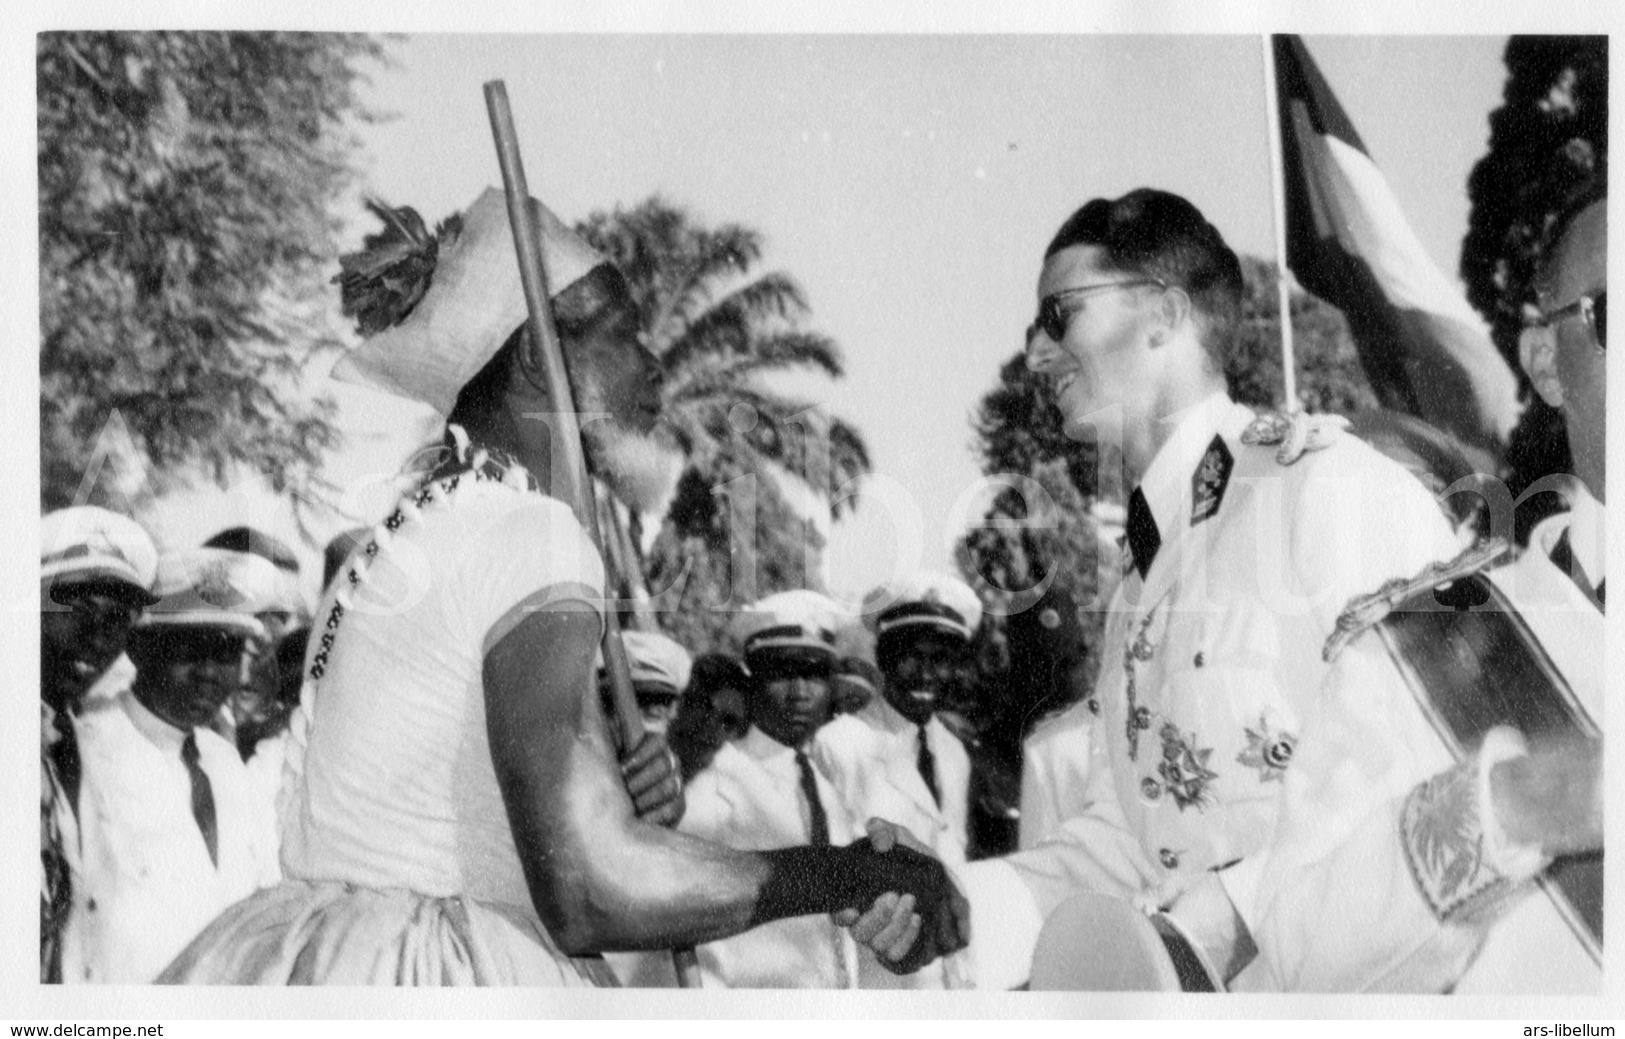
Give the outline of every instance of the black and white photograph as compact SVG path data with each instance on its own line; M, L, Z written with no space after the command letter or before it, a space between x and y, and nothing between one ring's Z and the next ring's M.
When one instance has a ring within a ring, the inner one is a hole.
M1517 18L1386 5L1335 16L1180 4L972 9L586 4L575 10L244 11L40 5L8 32L8 328L25 347L11 351L14 484L39 483L38 509L14 495L12 660L39 677L38 968L24 891L33 871L25 701L12 704L7 977L16 1023L249 1021L417 1018L1016 1018L1272 1018L1484 1018L1607 1036L1620 1008L1604 960L1604 701L1614 668L1605 611L1609 8L1584 1Z

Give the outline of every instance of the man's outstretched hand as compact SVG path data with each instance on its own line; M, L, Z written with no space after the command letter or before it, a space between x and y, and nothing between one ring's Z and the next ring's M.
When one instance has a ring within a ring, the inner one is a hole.
M965 948L970 938L970 906L929 850L902 827L881 819L870 819L865 842L875 853L927 860L940 871L946 889L935 901L924 901L913 892L901 890L884 892L865 910L847 909L833 915L836 924L849 928L855 940L873 950L882 965L897 974L910 974L939 958Z
M653 825L671 827L679 822L685 810L682 781L676 757L670 750L664 735L650 731L645 733L631 753L623 755L620 764L623 780L639 819Z

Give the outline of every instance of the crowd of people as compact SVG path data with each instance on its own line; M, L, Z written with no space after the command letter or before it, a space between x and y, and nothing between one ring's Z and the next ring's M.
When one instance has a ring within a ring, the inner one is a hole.
M165 554L132 518L84 505L46 515L41 560L41 981L62 982L677 985L683 972L667 949L694 947L704 986L739 988L1176 987L1236 991L1597 991L1601 975L1601 719L1604 514L1605 202L1583 196L1551 231L1522 360L1538 392L1564 413L1576 470L1570 509L1535 529L1526 547L1467 537L1424 480L1331 417L1252 412L1225 393L1225 354L1241 317L1241 267L1220 233L1184 198L1147 188L1086 203L1061 226L1043 257L1027 363L1049 382L1071 435L1113 410L1128 497L1122 560L1091 685L1082 646L1062 654L1060 711L1032 722L1022 763L1019 846L994 856L970 832L976 768L948 707L972 665L985 605L962 579L925 571L875 589L856 610L808 588L770 594L733 614L731 653L692 653L655 627L633 625L622 635L643 736L624 737L600 648L608 604L604 563L558 487L545 414L560 403L536 380L503 196L488 190L445 232L415 285L375 254L346 263L345 312L354 316L392 290L409 294L334 373L436 407L446 418L444 449L389 515L330 544L319 603L302 601L297 556L264 532L243 527ZM639 344L625 280L542 205L531 203L577 410L610 416L582 432L592 470L636 509L658 499L674 468L658 437L659 368ZM1083 640L1070 600L1044 601L1051 640Z

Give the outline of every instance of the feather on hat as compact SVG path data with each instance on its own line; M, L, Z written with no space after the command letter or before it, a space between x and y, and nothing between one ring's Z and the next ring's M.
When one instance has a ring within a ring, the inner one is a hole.
M416 214L393 210L386 229L367 252L346 257L338 280L345 284L346 314L362 317L362 332L377 330L335 365L332 377L425 403L448 416L462 387L490 360L528 316L503 192L489 187L461 217L442 223L439 236L428 236ZM550 294L554 296L607 260L537 200L529 200L537 227Z

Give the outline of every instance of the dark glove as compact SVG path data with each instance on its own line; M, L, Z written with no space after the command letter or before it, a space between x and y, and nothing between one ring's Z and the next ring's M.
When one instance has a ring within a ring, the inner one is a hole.
M968 941L969 908L944 867L935 858L901 845L880 853L867 837L843 848L792 848L764 853L773 866L773 873L763 887L751 925L791 916L867 909L888 892L911 896L921 921L919 938L904 957L886 965L899 973L910 973L937 958L965 947Z
M914 894L900 888L842 915L843 921L860 919L861 923L852 928L854 937L873 950L877 961L893 974L910 974L950 953L956 953L970 943L970 904L942 869L947 888L939 901L924 901ZM883 855L905 854L926 857L917 850L887 841Z
M677 759L668 746L664 734L646 732L631 753L622 755L620 766L625 785L639 819L653 825L673 827L680 821L685 809L682 784Z

